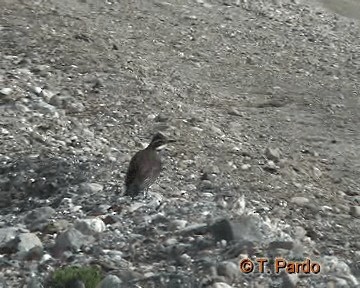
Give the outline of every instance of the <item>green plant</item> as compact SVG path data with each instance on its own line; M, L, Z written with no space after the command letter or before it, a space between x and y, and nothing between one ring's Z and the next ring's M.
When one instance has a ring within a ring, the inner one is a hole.
M72 266L68 267L61 268L53 272L51 282L51 288L65 288L69 287L71 281L80 280L84 283L86 288L96 288L97 284L101 281L101 271L95 267L87 266L89 267L81 267Z

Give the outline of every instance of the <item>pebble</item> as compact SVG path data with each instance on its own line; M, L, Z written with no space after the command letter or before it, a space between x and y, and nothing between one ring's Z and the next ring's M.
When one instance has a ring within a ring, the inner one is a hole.
M273 148L267 147L265 150L265 155L269 161L270 160L271 160L275 162L279 162L281 157L281 153L279 149L277 148Z
M279 168L274 162L275 161L269 160L264 166L264 170L265 170L271 173L275 173Z
M102 184L96 183L82 183L79 188L79 191L82 193L92 194L99 193L103 191L104 187Z
M350 215L356 218L360 218L360 206L351 206L350 210L349 214L350 212Z
M242 112L239 111L235 108L231 108L228 110L228 114L234 116L243 116Z
M212 287L215 288L233 288L233 287L224 282L217 282L213 284Z
M320 179L320 178L322 175L322 173L320 169L316 167L313 167L313 172L314 176L316 179Z
M210 128L214 133L219 135L223 135L223 133L221 129L217 127L212 125L211 127L210 125Z
M309 199L305 197L300 197L301 196L297 197L294 197L290 199L290 202L300 206L304 206L306 204L310 202L310 200Z
M243 171L248 170L252 167L251 166L250 164L242 164L241 166L241 170L245 170Z

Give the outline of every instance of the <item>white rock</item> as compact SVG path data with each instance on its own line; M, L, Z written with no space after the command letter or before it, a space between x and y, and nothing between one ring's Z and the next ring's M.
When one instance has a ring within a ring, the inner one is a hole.
M289 201L293 203L301 206L306 204L309 203L310 200L308 198L304 197L292 197L294 198L290 198L292 199Z
M169 224L169 229L172 230L177 230L185 228L188 222L185 220L178 219L173 221Z
M218 282L216 283L215 283L211 286L214 288L231 288L233 287L223 282Z
M242 164L241 166L241 170L249 170L251 167L251 165L249 164Z
M37 86L33 88L34 93L38 95L42 92L42 88Z
M81 219L76 220L74 225L75 229L76 229L86 235L93 235L105 231L106 227L105 223L100 219L98 218L94 218L92 219L85 219L79 220Z
M0 90L0 94L7 96L7 95L12 94L10 93L14 90L11 88L3 88Z
M41 265L42 264L52 259L52 256L49 254L44 254L40 261Z

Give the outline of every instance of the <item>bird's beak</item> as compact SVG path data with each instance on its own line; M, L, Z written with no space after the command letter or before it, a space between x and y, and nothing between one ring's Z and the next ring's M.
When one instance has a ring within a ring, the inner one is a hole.
M168 138L167 143L173 143L177 141L174 139L169 139Z

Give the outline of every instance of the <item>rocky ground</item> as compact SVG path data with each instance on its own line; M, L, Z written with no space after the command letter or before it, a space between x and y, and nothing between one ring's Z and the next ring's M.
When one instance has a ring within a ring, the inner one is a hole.
M98 265L106 277L100 287L360 287L360 136L359 129L360 29L357 20L337 15L314 3L290 0L234 0L160 1L30 0L24 1L0 0L0 194L0 214L1 287L51 287L48 280L54 270L67 265ZM164 172L157 183L151 187L151 198L133 201L121 196L124 177L130 157L147 143L157 130L178 140L163 151ZM280 256L290 261L303 261L308 258L321 264L321 273L315 274L240 273L239 261L244 258L266 257L271 261Z

